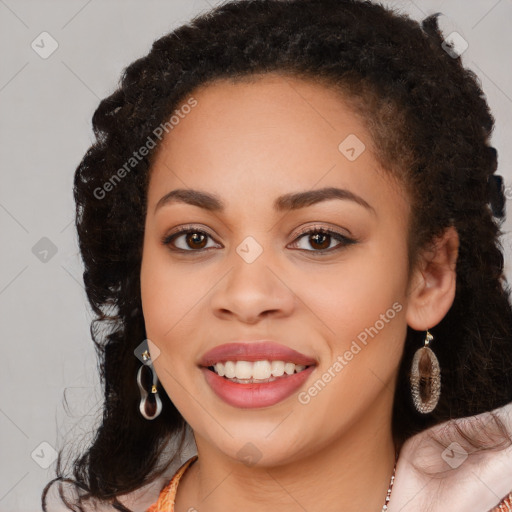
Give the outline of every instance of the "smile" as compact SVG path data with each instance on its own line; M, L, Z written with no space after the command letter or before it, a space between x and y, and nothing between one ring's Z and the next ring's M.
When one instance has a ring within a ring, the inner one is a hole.
M226 403L238 408L252 408L272 406L286 399L298 390L309 377L318 363L317 359L292 349L288 346L267 340L261 340L254 342L234 342L217 346L205 353L197 362L207 384L217 397Z
M272 381L276 378L301 372L306 368L306 365L300 365L290 362L276 360L272 361L265 360L253 361L248 361L240 360L238 361L227 361L217 363L209 368L220 376L231 380L237 382L249 383L261 381Z

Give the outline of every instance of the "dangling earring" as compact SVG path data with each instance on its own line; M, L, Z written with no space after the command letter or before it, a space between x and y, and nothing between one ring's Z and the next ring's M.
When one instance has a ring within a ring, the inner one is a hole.
M158 394L157 388L158 378L151 361L151 357L148 350L146 350L142 353L142 357L145 362L141 366L138 371L137 377L137 381L141 396L139 407L142 416L148 420L153 420L162 412L162 403ZM145 391L150 387L150 392Z
M427 328L424 346L418 349L413 358L410 377L412 396L416 409L421 413L425 414L433 411L437 405L439 400L441 387L441 375L439 362L433 351L428 346L433 337Z

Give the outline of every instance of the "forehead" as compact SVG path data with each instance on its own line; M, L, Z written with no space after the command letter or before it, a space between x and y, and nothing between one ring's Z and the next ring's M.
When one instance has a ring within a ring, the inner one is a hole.
M218 195L228 197L234 193L263 193L271 199L284 190L318 188L315 186L351 186L360 190L370 183L377 181L380 187L387 177L373 155L373 142L363 120L347 106L340 93L331 88L295 77L273 73L250 77L236 82L224 79L198 87L177 106L176 112L193 97L196 105L174 119L179 119L164 137L153 164L149 193L149 203L156 203L159 194L172 188L199 188L216 191Z
M164 139L164 145L173 144L179 137L181 145L190 138L201 139L201 143L213 143L221 147L231 143L244 143L248 146L258 141L272 143L267 149L296 147L305 138L311 141L311 146L316 147L320 137L325 138L325 145L332 144L332 150L338 150L337 140L340 135L352 133L372 144L362 119L350 110L341 94L332 88L292 76L275 73L269 73L248 76L237 80L220 79L200 86L193 91L176 107L177 112L189 98L194 98L197 104L189 113L180 116L179 122L173 126ZM230 141L225 140L225 133L232 135Z

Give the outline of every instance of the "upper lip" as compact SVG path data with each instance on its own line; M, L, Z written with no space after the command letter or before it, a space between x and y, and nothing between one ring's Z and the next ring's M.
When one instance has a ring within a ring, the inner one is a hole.
M223 344L215 347L203 354L197 365L207 367L212 366L219 362L226 361L249 361L266 360L271 361L275 360L287 362L291 362L295 364L308 366L317 364L317 361L313 358L292 349L284 345L269 341L259 341L255 342L236 342Z

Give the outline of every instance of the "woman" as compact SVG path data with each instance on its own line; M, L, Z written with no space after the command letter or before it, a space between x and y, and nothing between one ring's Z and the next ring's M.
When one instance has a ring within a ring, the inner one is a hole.
M126 496L163 477L166 483L147 511L235 510L448 510L454 510L469 495L472 510L508 510L512 477L502 470L511 461L508 423L494 411L512 402L512 311L498 236L504 212L503 183L497 169L497 151L488 144L494 121L474 73L463 68L455 46L444 41L434 14L420 24L375 4L354 0L230 1L156 41L150 53L126 68L120 87L100 104L92 119L97 140L81 161L74 177L78 232L88 298L100 324L109 324L109 332L92 331L102 362L105 396L103 422L88 453L75 461L74 481L86 492L79 502L95 498L129 511ZM172 475L168 469L179 460L186 432L192 433L197 452Z

